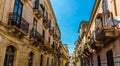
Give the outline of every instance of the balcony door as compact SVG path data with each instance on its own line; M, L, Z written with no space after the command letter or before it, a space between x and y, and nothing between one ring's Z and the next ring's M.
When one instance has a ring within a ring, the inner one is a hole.
M113 54L112 50L109 50L109 52L108 50L106 54L107 58L107 66L114 66L114 61Z
M99 54L97 57L98 66L101 66L101 59Z
M14 9L13 13L17 21L16 20L17 27L21 28L20 27L20 20L22 19L20 19L22 15L23 4L22 4L20 0L15 0Z
M40 66L43 66L43 55L41 55L40 60Z
M47 66L49 66L49 56L47 59Z
M15 49L13 46L8 46L6 50L5 58L4 62L4 66L13 66L15 53L16 50Z
M32 27L33 32L33 36L36 37L36 33L37 27L37 21L34 17L33 25L33 29Z
M33 66L33 55L35 55L31 52L29 55L28 60L28 66Z

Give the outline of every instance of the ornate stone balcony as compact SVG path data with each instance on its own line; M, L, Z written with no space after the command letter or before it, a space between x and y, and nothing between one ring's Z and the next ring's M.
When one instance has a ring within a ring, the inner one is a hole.
M83 54L84 54L88 57L89 57L93 54L89 51L89 49L90 48L86 47L83 52Z
M114 22L112 16L113 18L112 11L111 13L108 9L105 14L105 15L105 17L103 17L104 14L102 13L98 13L96 20L96 29L95 33L96 37L96 41L100 42L98 43L101 44L103 46L107 45L108 44L115 39L116 35L115 37L115 31Z
M40 34L40 33L35 30L32 29L30 32L30 40L32 44L32 45L36 46L40 45L39 46L43 45L43 38Z
M53 45L51 45L51 52L53 55L57 55L57 51L55 46Z
M48 29L49 28L49 24L48 19L46 16L44 16L43 21L43 25L45 29Z
M56 35L58 34L54 34L53 37L54 40L59 41L61 39Z
M88 49L90 53L99 52L101 48L102 47L100 42L96 40L95 36L95 32L94 32L90 35L90 39L89 46L88 45L89 49Z
M50 51L51 49L50 43L46 40L44 40L44 46L46 47L44 47L46 51Z
M9 32L15 34L20 35L18 36L23 36L28 34L29 27L29 23L23 18L22 18L18 15L15 13L10 13L9 16L8 24Z
M51 28L49 29L49 33L51 36L55 33L54 32L53 28Z
M33 11L34 13L38 19L42 17L43 15L44 8L42 4L39 4L39 2L35 2L33 7ZM38 0L38 1L39 1L40 0Z
M115 33L114 27L108 26L110 25L105 25L105 26L96 31L96 40L100 42L102 44L106 44L115 39L115 35L114 31Z

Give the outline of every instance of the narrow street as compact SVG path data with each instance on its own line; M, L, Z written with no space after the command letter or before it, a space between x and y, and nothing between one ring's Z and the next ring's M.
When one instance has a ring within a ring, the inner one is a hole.
M0 66L120 66L120 14L120 10L119 6L120 0L68 0L1 0L0 3Z

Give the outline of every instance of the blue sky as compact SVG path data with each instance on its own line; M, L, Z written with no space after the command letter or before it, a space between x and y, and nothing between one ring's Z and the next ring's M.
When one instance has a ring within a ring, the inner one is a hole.
M63 44L68 44L68 48L70 53L73 53L74 47L74 43L78 38L78 31L79 25L81 20L89 20L91 13L91 12L93 8L94 2L96 0L51 0L51 3L56 16L57 21L61 31L61 39Z

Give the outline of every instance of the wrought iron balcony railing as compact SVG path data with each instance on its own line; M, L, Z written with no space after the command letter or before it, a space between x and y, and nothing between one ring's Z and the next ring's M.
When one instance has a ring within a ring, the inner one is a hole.
M30 32L30 39L32 39L39 43L43 44L43 38L40 34L40 33L35 30L32 29Z
M12 28L16 30L21 32L23 34L27 35L29 28L29 24L26 20L15 13L10 13L9 16L8 24L9 28Z

